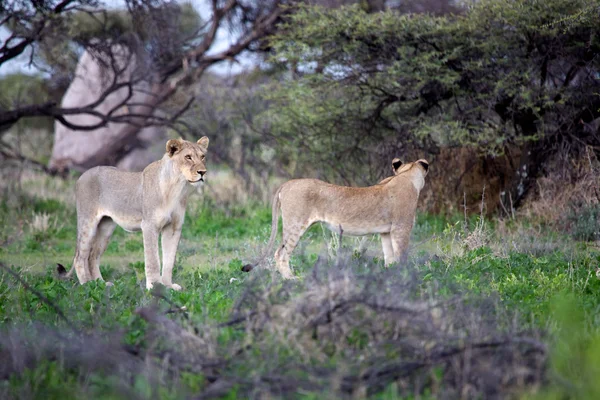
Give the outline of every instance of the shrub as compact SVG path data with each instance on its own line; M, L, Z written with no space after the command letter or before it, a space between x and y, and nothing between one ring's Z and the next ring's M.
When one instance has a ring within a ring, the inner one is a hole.
M570 226L570 232L573 238L584 241L593 241L600 240L600 204L592 204L576 208L572 208L568 216L567 220Z

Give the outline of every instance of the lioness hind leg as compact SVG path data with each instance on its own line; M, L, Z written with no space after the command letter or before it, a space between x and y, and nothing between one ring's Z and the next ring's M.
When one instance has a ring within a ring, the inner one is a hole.
M117 224L109 217L102 218L97 227L96 233L92 241L89 259L89 271L92 280L103 279L100 272L100 259L105 250Z
M290 268L289 263L290 256L287 249L283 245L278 248L275 254L276 267L284 279L290 279L294 277L294 276Z
M276 266L284 279L292 279L294 276L290 268L289 263L291 254L297 245L299 240L311 224L307 223L287 230L286 228L284 219L283 232L283 238L281 247L275 253Z
M409 241L410 237L411 227L401 227L397 229L393 229L390 233L393 250L393 255L394 261L402 263L402 264L406 262L408 254L408 249Z
M78 234L75 258L74 259L74 263L75 271L81 285L93 279L92 278L90 272L89 260L91 249L96 231L98 221L93 219L86 220L82 217L78 222Z

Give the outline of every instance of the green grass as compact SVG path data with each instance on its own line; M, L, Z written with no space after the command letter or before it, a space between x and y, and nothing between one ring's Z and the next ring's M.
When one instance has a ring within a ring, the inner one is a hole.
M185 306L185 319L181 320L179 311L167 315L192 327L211 326L217 353L252 345L251 337L241 330L219 325L233 318L246 297L251 276L240 271L241 265L257 255L268 238L271 221L270 208L256 204L221 210L201 201L187 213L176 263L174 281L185 287L182 292L167 291L158 297L145 290L141 233L129 234L118 228L101 262L103 277L115 284L109 288L99 281L80 286L76 281L57 281L54 270L56 261L70 266L74 251L76 217L71 208L57 200L21 197L16 201L0 201L0 260L19 274L21 282L6 272L0 272L0 325L1 329L24 328L39 324L68 332L73 327L87 334L120 332L123 343L146 352L148 323L137 312L143 307L156 307L162 311ZM525 236L519 229L528 229L527 223L511 222L501 233L493 220L482 223L475 216L465 223L461 216L447 217L420 215L413 232L411 259L416 268L417 289L412 295L425 298L431 293L443 300L459 296L476 303L480 299L496 299L499 329L510 330L515 323L523 330L540 332L551 350L550 371L545 387L524 394L532 398L591 398L600 392L600 384L596 383L596 361L600 351L600 280L595 276L600 264L600 251L591 243L575 242L556 232ZM185 398L206 389L211 382L202 374L180 371L163 377L163 388L155 388L142 376L135 377L125 393L110 372L86 373L64 364L59 360L42 358L35 366L0 380L0 392L13 397L44 398L84 397L88 395L101 398ZM332 247L332 235L314 226L304 237L291 262L302 281L311 275L314 263L327 252L350 252L360 274L381 273L381 248L377 238L367 239L360 252L355 238L343 238L342 249ZM277 366L284 362L328 366L335 365L343 356L332 348L324 348L310 357L274 342L261 351L277 348ZM227 373L253 377L257 370L270 368L265 354L254 354L255 358L230 368ZM368 354L371 337L357 328L345 333L344 339L349 351ZM400 398L402 381L398 381L373 394L375 398L387 399ZM276 275L264 274L263 288L274 290L282 285ZM465 244L480 226L483 244L471 249ZM224 398L235 398L241 387L234 385L220 395ZM323 398L323 391L298 393L297 398ZM436 398L434 384L421 392L422 398ZM35 215L47 215L48 225L35 227ZM303 294L300 288L283 295L288 300ZM68 322L59 315L57 308L65 315Z

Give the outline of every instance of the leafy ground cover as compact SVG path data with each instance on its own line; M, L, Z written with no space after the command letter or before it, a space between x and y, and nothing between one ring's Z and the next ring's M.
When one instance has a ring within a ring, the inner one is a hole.
M246 274L240 271L241 264L259 255L270 233L270 211L265 205L251 204L221 209L197 197L188 212L176 263L174 281L184 286L183 292L144 289L142 234L127 234L118 228L102 260L102 274L115 285L111 288L99 281L81 286L74 281L60 281L54 274L55 262L71 265L75 241L75 215L68 198L26 192L5 197L0 204L0 260L3 265L0 276L0 397L5 398L229 398L243 397L326 398L355 397L392 398L598 398L597 361L600 351L600 281L596 274L600 264L600 252L594 242L579 242L531 221L505 221L419 215L413 234L409 265L383 268L379 238L339 238L317 226L310 229L291 260L299 279L287 282L268 269Z

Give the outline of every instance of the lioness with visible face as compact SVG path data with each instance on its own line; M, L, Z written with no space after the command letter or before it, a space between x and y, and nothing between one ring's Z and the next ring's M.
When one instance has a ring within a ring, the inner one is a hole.
M391 164L395 175L385 179L376 185L368 187L350 187L338 186L314 179L297 179L286 182L274 194L272 210L272 231L265 255L254 265L247 264L241 269L248 272L264 260L267 254L271 252L277 232L279 213L281 208L283 228L283 243L276 252L275 257L277 268L285 279L293 277L289 264L290 256L304 232L314 223L321 222L334 232L356 236L379 233L381 237L385 262L386 266L395 262L403 262L406 258L410 234L414 223L419 195L424 185L429 166L426 159L404 164L396 157Z
M95 167L85 172L78 180L76 186L77 227L78 231L76 251L72 268L66 276L70 276L74 269L81 284L91 280L102 279L99 267L100 259L117 224L127 231L142 231L143 235L146 282L146 286L149 290L157 282L176 290L180 290L182 286L172 283L172 272L177 248L181 233L188 196L204 182L203 178L206 172L205 157L209 142L208 137L203 137L195 143L179 139L169 140L166 145L166 153L161 159L150 164L141 172L130 172L120 171L113 167ZM160 233L161 235L163 263L161 276L158 243ZM59 263L59 274L64 275L66 270Z

